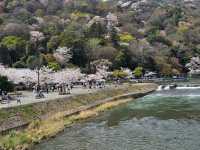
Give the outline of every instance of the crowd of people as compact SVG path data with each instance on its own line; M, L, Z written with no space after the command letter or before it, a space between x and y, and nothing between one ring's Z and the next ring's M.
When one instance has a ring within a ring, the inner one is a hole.
M5 103L10 103L12 101L16 100L17 102L17 104L21 104L21 102L20 98L11 96L12 95L9 95L7 91L4 91L0 89L0 101L3 105Z
M49 84L45 83L41 85L35 84L37 85L33 86L33 93L35 94L35 98L39 99L40 98L45 98L45 97L44 93L49 94L49 92L56 92L60 95L70 95L72 93L72 89L74 89L76 85L77 86L78 86L85 89L92 89L97 88L102 89L100 88L105 88L105 82L104 80L100 81L94 80L90 80L88 81L81 81L73 83L55 83Z
M41 99L46 97L50 92L53 93L57 93L60 95L69 95L73 92L71 91L77 87L81 87L80 88L91 90L89 89L100 89L105 88L105 81L103 80L83 80L81 81L69 83L64 83L66 82L60 83L48 83L36 84L32 84L32 88L33 94L35 99ZM0 103L5 104L5 103L9 103L12 101L17 101L17 104L21 104L21 102L20 97L15 95L15 94L11 96L7 91L2 91L0 88Z
M73 87L73 86L72 82L71 84L62 83L58 84L49 84L45 83L41 85L35 84L37 85L33 86L33 92L36 96L36 98L43 98L45 97L43 93L49 94L49 92L58 92L59 95L62 95L71 94L71 91Z
M91 81L86 81L82 82L83 87L86 88L92 89L93 88L105 88L105 82L104 81L90 80Z

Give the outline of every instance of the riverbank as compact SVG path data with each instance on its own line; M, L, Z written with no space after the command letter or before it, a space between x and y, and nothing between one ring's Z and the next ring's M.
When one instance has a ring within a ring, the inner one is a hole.
M11 119L15 119L14 122L18 120L18 128L20 125L25 126L29 126L21 131L16 132L12 131L8 134L0 138L0 145L5 149L19 149L21 150L29 148L32 145L41 141L42 139L49 138L56 135L57 133L62 131L67 126L77 121L96 115L100 112L123 103L125 103L135 98L146 95L150 92L154 91L157 87L157 85L148 83L150 84L125 84L115 88L110 89L106 89L96 92L88 94L73 96L68 99L62 99L54 101L51 101L18 107L14 108L4 109L0 110L0 122L4 124L1 127L2 131L6 131L5 127L10 126Z

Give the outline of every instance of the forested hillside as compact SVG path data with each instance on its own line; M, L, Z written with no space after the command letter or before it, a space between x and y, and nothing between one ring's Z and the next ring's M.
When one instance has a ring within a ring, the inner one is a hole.
M105 63L109 65L111 70L119 69L121 67L133 69L138 66L142 67L146 70L159 72L164 75L172 75L187 72L185 65L190 61L191 57L198 56L200 52L200 2L193 0L107 0L102 1L98 0L2 0L0 3L0 62L6 65L18 68L34 68L40 65L45 65L55 70L58 70L65 67L80 67L85 72L91 73L95 72L95 64Z

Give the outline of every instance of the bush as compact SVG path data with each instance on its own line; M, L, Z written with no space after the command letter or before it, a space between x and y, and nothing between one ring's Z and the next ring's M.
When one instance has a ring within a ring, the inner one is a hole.
M122 67L126 65L126 58L125 53L124 53L121 51L119 51L116 56L114 60L113 67L115 69L120 69L118 68Z
M12 61L12 62L16 62L17 61L22 57L25 55L25 51L26 41L20 37L14 36L7 36L3 38L0 44L6 49L7 49L7 50Z
M14 84L12 82L8 81L8 78L4 76L0 76L0 89L4 91L13 91L14 89Z
M1 44L5 47L10 50L12 49L13 50L20 49L24 49L26 44L26 41L20 37L14 36L7 36L3 38Z
M54 71L57 71L61 69L60 65L58 63L54 62L50 62L49 64L48 62L48 67Z
M11 131L8 135L1 139L3 140L1 142L4 144L0 145L5 149L13 150L14 149L24 149L26 148L26 144L31 142L31 138L26 134L22 132Z
M122 71L123 70L115 70L112 75L113 77L118 78L125 78L129 75L127 73Z
M125 33L124 34L120 34L120 41L123 42L128 43L134 40L135 39L131 34Z
M135 76L135 77L140 78L143 74L143 68L141 67L136 67L134 71L133 72Z

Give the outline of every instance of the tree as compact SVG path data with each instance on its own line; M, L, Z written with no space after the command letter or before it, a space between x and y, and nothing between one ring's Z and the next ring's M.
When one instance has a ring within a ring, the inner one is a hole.
M9 56L9 51L1 45L0 48L0 63L8 65L12 65L12 61L10 55Z
M1 17L0 19L0 24L1 26L4 22L4 21Z
M0 89L3 91L13 91L14 90L14 86L12 82L7 80L9 79L5 76L1 76L0 74Z
M20 58L25 55L26 51L25 49L26 45L26 41L23 39L19 37L13 36L6 36L8 37L4 37L1 42L0 44L3 45L1 46L7 49L12 62L12 63L16 62Z
M40 69L40 82L43 83L49 83L47 82L54 83L63 83L68 82L66 83L75 82L83 78L84 76L80 71L80 69L66 69L55 72L51 72L53 71L47 67L42 66ZM21 83L28 83L32 82L33 83L37 83L38 79L37 72L36 70L26 69L20 69L4 67L5 66L0 65L0 76L7 76L8 80L11 81L16 84ZM7 86L2 86L5 87Z
M35 11L35 15L38 17L43 17L45 13L43 9L38 9Z
M36 12L36 10L44 8L43 7L41 4L42 1L41 0L37 1L39 0L27 0L29 1L25 0L28 1L24 4L26 9L32 14L35 12Z
M16 7L21 5L22 3L22 1L18 0L9 0L5 1L5 8L8 10L12 10Z
M71 49L66 47L60 47L55 51L54 56L57 62L59 62L61 66L66 66L68 62L69 62L72 57Z
M7 48L9 50L14 50L18 48L24 48L26 42L22 38L14 36L8 36L3 38L1 43L2 45L3 46Z
M54 56L52 55L54 54L49 53L45 55L43 53L43 55L47 63L52 62L56 62L56 60Z
M87 35L88 37L95 38L95 37L99 38L103 37L103 36L106 32L105 28L106 29L105 25L104 27L101 23L94 23L88 28Z
M130 42L134 40L135 39L132 35L127 33L120 34L120 38L119 36L121 42L129 43Z
M97 38L92 38L88 40L86 44L87 48L87 54L88 60L89 62L87 63L89 63L94 60L95 58L96 49L100 47L101 39Z
M63 5L63 0L48 0L48 4L47 7L48 5L47 9L47 13L50 14L55 14L58 10L62 9Z
M200 73L200 57L192 57L189 63L186 64L186 68L188 68L190 74L193 75L199 75Z
M26 63L28 67L28 68L33 69L38 69L45 65L47 65L47 63L43 55L39 54L37 55L33 55L28 57L26 61Z
M76 65L80 67L85 67L87 65L88 61L87 54L87 50L85 44L84 45L83 41L81 41L77 43L73 46L72 51L72 57L71 62Z
M162 69L161 67L160 73L165 76L172 76L173 74L172 70L173 72L172 67L170 64L163 64Z
M87 47L91 49L97 49L95 48L99 47L100 43L101 43L101 39L97 38L93 38L89 39L87 43Z
M54 62L49 62L48 65L48 67L54 71L57 71L61 69L60 65L58 63Z
M57 46L58 47L60 40L58 36L52 36L47 44L47 46L48 50L52 52L52 51L56 50Z
M35 51L36 50L37 53L40 53L41 51L42 48L43 50L43 47L41 47L41 43L45 40L45 37L43 33L38 31L31 31L30 34L31 38L30 36L30 41L33 45Z
M126 61L126 57L125 54L121 51L119 51L114 59L113 66L114 69L118 69L125 66L126 64L125 65Z
M9 23L5 25L2 32L4 36L13 36L20 37L27 40L28 38L29 40L29 28L28 26L24 24L14 23Z
M134 71L133 72L135 76L135 77L139 78L142 77L143 73L143 68L141 67L136 67Z
M156 52L150 44L146 39L143 39L141 40L136 41L136 40L130 43L129 47L128 47L126 52L128 57L129 57L130 64L133 64L135 66L141 66L146 68L150 68L152 67L151 64L153 64L152 57L153 59L156 53L154 52Z
M59 36L59 41L60 39L59 45L62 47L69 47L71 48L72 56L72 60L70 61L76 65L83 67L85 67L86 64L88 64L88 55L89 50L87 46L87 42L84 33L84 25L80 24L77 23L79 22L71 22L65 29L63 33Z
M173 74L172 71L172 65L168 62L167 57L165 57L158 55L159 56L155 56L154 61L155 59L155 64L156 68L160 73L161 75L166 76L171 76Z
M43 41L45 38L43 33L38 31L31 31L30 33L31 37L31 41L37 43Z
M93 61L91 64L92 68L94 68L94 73L95 71L97 75L98 74L104 78L106 78L108 75L109 74L108 71L112 64L109 60L105 59L98 59L100 60Z
M119 36L116 29L113 27L110 32L110 38L112 43L114 47L118 47L119 45L119 43L118 43L120 40Z
M13 13L13 14L15 17L17 19L24 23L33 23L34 20L32 14L25 9L23 8L19 9L15 9Z
M113 48L115 47L109 46L102 46L104 47L100 47L95 49L94 50L93 54L94 52L94 57L96 60L99 59L106 59L110 61L110 62L114 62L113 61L115 58L118 52L117 49Z
M117 70L113 71L112 77L113 76L115 78L124 78L128 76L129 75L125 72L121 70Z

